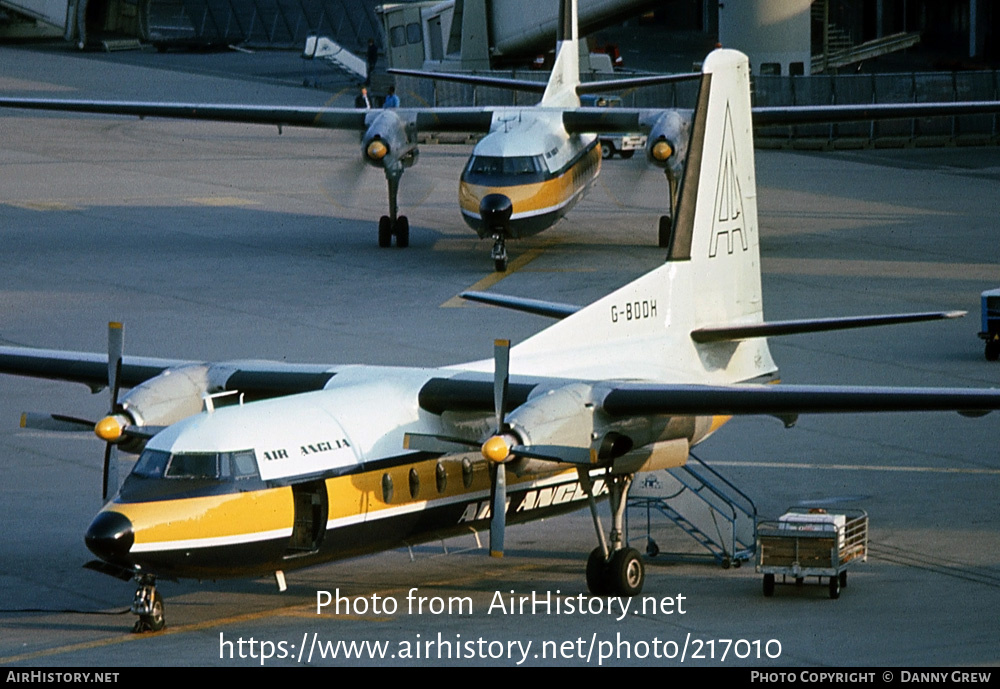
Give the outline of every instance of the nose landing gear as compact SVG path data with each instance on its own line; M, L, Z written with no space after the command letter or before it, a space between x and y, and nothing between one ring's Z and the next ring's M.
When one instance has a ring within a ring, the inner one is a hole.
M496 272L502 272L506 271L508 263L505 241L510 232L510 220L512 213L512 202L508 196L501 194L486 194L480 202L480 216L486 230L485 234L492 236L494 243L491 253Z
M130 611L139 617L133 628L133 633L157 632L163 629L165 625L164 605L162 597L155 587L155 576L148 574L136 575L137 588Z

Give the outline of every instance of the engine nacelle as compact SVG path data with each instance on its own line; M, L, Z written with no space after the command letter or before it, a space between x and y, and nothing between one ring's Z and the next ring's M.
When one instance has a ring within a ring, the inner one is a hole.
M650 164L668 170L679 178L685 164L688 151L690 132L690 120L678 111L670 110L659 114L653 122L647 138L646 153L647 159Z
M592 389L589 385L577 383L551 389L534 395L507 416L506 421L516 442L529 447L546 446L558 446L578 448L590 448L593 441L593 406L590 401ZM553 463L538 459L520 458L513 463L512 468L518 474L552 471Z
M412 164L411 160L416 150L409 142L406 123L394 109L371 111L366 120L367 129L363 135L361 145L363 158L369 164L375 167L383 168L398 161L405 165Z
M118 434L122 440L120 447L127 451L141 450L144 440L122 436L120 432L129 427L168 426L202 411L204 395L221 390L220 386L211 382L210 375L211 367L206 364L192 364L169 369L133 388L119 400L125 413L114 414L100 423L112 420L119 424ZM114 434L113 429L108 429L102 438L112 441Z

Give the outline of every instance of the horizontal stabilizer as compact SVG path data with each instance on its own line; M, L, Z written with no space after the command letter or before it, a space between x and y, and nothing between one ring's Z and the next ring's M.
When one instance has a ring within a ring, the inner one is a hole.
M787 415L807 413L856 413L879 412L951 411L976 415L1000 408L1000 389L920 388L784 385L706 386L688 385L625 384L618 386L605 396L602 405L603 411L613 416L650 415Z
M554 302L473 291L467 291L458 295L464 299L543 316L559 319L565 318L580 310L578 306Z
M767 322L756 324L700 328L691 332L691 337L695 342L704 343L738 340L759 337L764 337L821 332L837 330L956 318L964 316L966 311L950 311L948 312L933 312L816 319L809 319Z

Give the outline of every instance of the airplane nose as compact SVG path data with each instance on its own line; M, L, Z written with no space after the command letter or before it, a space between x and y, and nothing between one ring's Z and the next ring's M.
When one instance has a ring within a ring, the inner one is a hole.
M88 548L96 555L106 561L120 560L128 554L134 542L134 535L132 523L128 518L117 512L109 511L100 513L91 524L85 536L85 542Z
M510 198L503 194L493 193L484 196L480 203L480 216L489 232L502 231L506 234L512 214L512 203Z

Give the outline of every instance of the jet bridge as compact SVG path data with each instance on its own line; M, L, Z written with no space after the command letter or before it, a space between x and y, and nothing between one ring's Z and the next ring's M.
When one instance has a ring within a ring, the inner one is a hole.
M559 3L528 0L510 0L503 2L488 2L484 0L429 0L381 5L378 9L386 42L385 48L390 68L453 70L489 70L512 60L520 60L549 52L555 44ZM654 0L579 0L579 26L581 35L586 35L606 26L612 25L658 5Z

